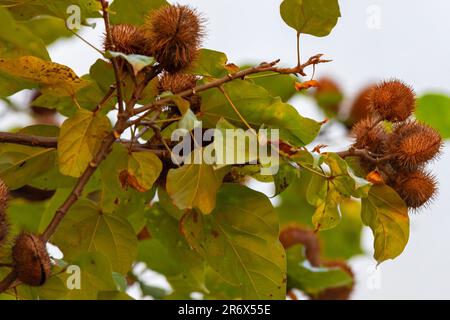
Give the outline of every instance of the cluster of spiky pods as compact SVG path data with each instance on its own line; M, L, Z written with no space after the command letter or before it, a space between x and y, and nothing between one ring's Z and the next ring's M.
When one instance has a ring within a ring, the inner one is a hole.
M158 61L158 66L162 72L159 78L159 92L169 91L175 94L193 88L196 84L197 78L185 72L197 58L203 33L203 20L195 10L187 6L175 5L167 5L150 13L144 25L138 26L123 24L111 26L110 35L104 38L104 51L115 51L127 54L139 54L153 57ZM18 280L28 285L35 286L40 286L44 284L51 274L51 261L46 248L46 243L39 235L23 232L12 239L7 217L7 208L9 193L6 185L0 180L0 248L12 246L12 261L11 266ZM199 97L194 95L189 98L192 109L199 108ZM123 59L121 64L122 70L126 70L126 63ZM5 266L10 263L1 263Z
M12 242L12 267L18 279L25 284L32 286L40 286L44 284L49 277L51 272L51 261L46 248L45 242L37 235L25 232L21 232ZM0 179L0 247L7 246L9 241L9 236L10 230L7 217L7 209L9 197L8 189L4 182Z
M416 99L413 90L402 82L397 80L392 80L380 84L372 88L368 94L368 101L369 115L355 124L352 130L355 141L352 148L366 151L368 156L360 158L361 165L369 172L379 174L381 182L388 184L399 194L409 208L416 209L428 203L434 196L437 190L436 179L429 173L425 169L426 164L437 157L442 147L442 139L438 132L430 127L411 118L416 106Z
M104 47L105 51L118 51L127 54L137 54L154 57L157 61L161 69L164 70L160 79L160 92L169 91L175 94L179 93L185 90L193 88L196 84L197 78L192 75L184 73L198 57L199 49L204 32L203 24L203 20L196 10L188 6L176 5L170 5L151 12L142 26L136 26L127 24L111 25L111 39L106 37L104 41Z
M311 266L316 267L338 268L350 275L354 279L354 274L349 265L345 261L339 260L321 260L321 248L320 241L316 233L300 225L293 224L284 227L280 234L280 241L285 249L287 249L296 245L300 244L304 246L305 256ZM351 285L325 289L317 294L310 295L310 298L314 300L348 300L350 297L354 287L354 280ZM295 299L296 295L290 292L290 296Z

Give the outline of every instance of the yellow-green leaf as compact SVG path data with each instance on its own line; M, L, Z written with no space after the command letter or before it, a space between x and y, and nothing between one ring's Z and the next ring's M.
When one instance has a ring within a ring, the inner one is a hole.
M0 154L1 158L0 165L0 176L5 182L11 190L17 189L29 183L33 179L51 169L54 165L56 156L55 149L48 149L25 146L10 144L0 144Z
M23 55L32 55L49 61L49 56L43 41L37 37L25 26L17 23L13 18L8 10L1 6L0 7L0 57L19 57Z
M374 257L379 263L389 259L394 259L402 253L409 239L409 218L407 208L404 202L394 190L385 185L374 185L370 190L367 198L362 198L362 219L363 223L371 228L375 237L374 246L375 250Z
M68 295L67 300L96 300L101 292L106 291L112 291L117 290L117 286L113 279L111 266L107 256L108 253L100 252L91 252L87 253L85 252L71 261L71 265L79 267L80 275L80 289L67 290L67 283L72 284L73 280L69 277L77 275L74 273L63 273L57 277L62 279Z
M264 195L241 185L233 184L225 184L218 193L217 206L211 215L204 216L194 211L182 220L182 230L189 243L201 254L206 258L212 268L216 271L228 282L239 289L241 299L284 299L286 291L286 259L284 250L278 239L279 231L279 225L278 216L268 198Z
M239 114L235 111L226 97L218 90L208 90L202 94L201 116L200 120L204 120L204 125L211 128L215 127L217 122L222 118L236 126L247 129L240 116L242 116L250 126L257 130L262 126L280 130L280 139L290 142L297 146L303 146L312 142L317 135L321 126L316 121L301 116L293 106L283 102L278 98L273 98L267 90L249 81L241 80L235 80L224 85L225 91L239 112Z
M66 120L62 125L58 145L59 164L61 173L68 176L79 177L84 171L97 152L100 146L102 141L111 130L111 124L108 118L104 115L100 113L93 113L84 109L80 109L73 117Z
M181 167L176 169L172 169L168 172L166 187L168 193L176 206L181 209L187 209L198 208L205 214L209 214L214 209L216 202L216 194L221 185L221 181L217 175L213 166L204 163L198 164L191 163L189 164L185 164Z
M150 190L162 171L162 162L156 155L150 152L134 152L129 154L127 164L127 168L120 173L120 178L123 187L131 186L138 191L143 192Z
M12 76L38 83L42 88L42 89L55 95L66 96L72 96L80 89L89 84L89 82L78 77L72 69L63 65L43 60L33 56L24 56L17 58L0 58L0 71L4 72Z
M126 23L130 24L139 25L143 24L150 11L157 9L160 7L168 4L166 0L147 0L133 1L133 4L131 6L129 0L115 0L110 7L111 17L111 21L115 24Z
M60 248L64 255L65 260L70 261L77 258L81 254L87 252L101 252L107 256L113 271L125 274L129 271L137 255L137 239L134 231L132 227L124 218L117 216L103 213L99 207L94 203L88 200L80 200L69 212L53 237L52 242Z
M284 0L280 7L280 12L282 17L286 24L295 29L299 33L309 34L320 37L328 35L335 26L340 16L340 10L338 0Z
M321 231L331 229L335 227L340 223L341 219L341 215L338 208L342 198L340 194L329 184L326 197L324 201L318 206L312 218L312 221L316 231Z

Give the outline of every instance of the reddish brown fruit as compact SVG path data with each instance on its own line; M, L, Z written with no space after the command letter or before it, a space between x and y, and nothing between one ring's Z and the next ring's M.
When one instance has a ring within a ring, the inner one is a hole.
M171 74L166 72L162 76L160 80L160 91L162 92L169 91L175 94L177 94L183 91L194 88L196 85L197 80L196 76L188 74L179 73Z
M404 121L411 116L415 108L415 103L416 103L414 91L409 86L398 80L394 80L390 81L384 82L374 88L370 94L370 104L369 109L373 112L378 113L383 119L394 122Z
M110 42L109 38L105 36L104 43L104 51L112 51L121 52L125 54L141 54L146 55L149 53L145 51L145 40L143 32L137 27L132 25L126 24L120 24L111 26L111 36L115 46Z
M175 94L178 94L186 90L193 89L196 85L197 81L197 77L193 75L180 73L176 73L172 74L167 72L164 72L160 80L159 88L161 92L169 91ZM200 111L201 99L199 95L194 94L184 98L189 101L191 110L194 112Z
M171 6L165 6L157 10L151 12L143 28L147 44L148 49L164 69L171 73L176 73L188 67L197 57L203 33L202 19L196 11L187 6L175 5Z
M353 278L353 281L351 285L334 288L330 288L320 293L316 296L312 297L313 300L349 300L354 287L354 279L355 279L354 274L349 265L342 261L329 261L323 263L323 266L330 268L340 268L347 273Z
M375 85L371 85L364 88L358 95L351 106L350 113L348 118L346 122L350 127L361 120L365 118L369 115L370 111L369 104L370 106L370 95L372 91L376 86Z
M305 249L306 258L308 259L312 266L318 267L320 264L320 245L319 240L316 234L312 231L300 226L296 225L291 225L284 228L280 234L280 241L286 249L298 244L304 245Z
M352 135L355 139L354 147L358 149L366 149L374 153L383 153L385 145L387 138L387 134L377 120L371 117L369 117L360 121L353 127L352 131Z
M398 126L395 130L388 143L388 153L395 156L394 166L404 170L413 170L418 167L435 158L440 153L442 146L442 139L438 132L430 127L415 121L411 121Z
M15 271L17 274L19 280L28 285L33 286L42 286L50 276L51 270L51 264L49 256L47 252L45 244L42 239L35 235L27 233L21 233L16 240L12 253Z
M9 226L7 220L6 212L8 203L9 194L8 189L5 183L0 178L0 247L6 241L8 234L9 230Z
M424 171L420 170L412 172L400 174L394 182L392 186L397 192L404 201L409 208L416 209L426 204L431 201L436 193L437 185L435 177Z

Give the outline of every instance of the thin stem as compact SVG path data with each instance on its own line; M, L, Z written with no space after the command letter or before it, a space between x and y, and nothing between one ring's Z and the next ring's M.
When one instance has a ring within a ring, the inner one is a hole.
M117 94L119 109L119 116L125 111L124 106L123 96L121 82L120 70L116 58L112 57L110 59L112 63L114 71L116 82ZM98 0L101 2L103 15L103 20L104 20L106 36L113 49L115 49L115 45L114 40L112 36L109 18L109 6L107 0Z
M116 92L116 87L114 84L112 87L111 85L108 91L102 100L99 102L94 110L94 113L98 112L102 107L108 103L114 94L115 90Z
M298 164L301 168L306 169L308 171L309 171L314 174L318 175L327 179L331 178L330 177L324 174L313 169L308 167L308 166L302 164Z
M301 66L301 62L300 47L300 37L301 33L299 31L297 34L297 66L299 67Z
M92 48L103 56L105 56L103 52L99 49L97 48L92 44L78 34L74 31L70 29L68 29L68 30L81 40L85 43L90 47Z
M256 134L255 130L254 130L242 115L234 104L233 102L223 87L224 86L219 86L218 89L222 92L229 103L235 112L241 120L247 127L247 128L255 134Z
M299 74L305 76L304 69L312 65L330 62L331 60L322 60L322 53L309 58L309 60L301 65L293 68L282 68L274 67L279 63L279 59L269 63L264 62L259 65L230 74L215 80L178 93L177 96L182 97L186 97L214 88L219 87L228 82L238 79L243 79L250 75L260 73L272 71L278 74ZM140 114L150 110L173 103L172 98L171 97L167 97L135 109L133 114ZM147 115L143 115L142 120Z
M155 124L164 123L172 122L181 120L184 117L176 117L172 118L164 119L154 121Z

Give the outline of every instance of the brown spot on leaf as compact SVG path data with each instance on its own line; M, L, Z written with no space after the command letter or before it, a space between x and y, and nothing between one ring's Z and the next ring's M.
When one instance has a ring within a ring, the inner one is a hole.
M119 179L123 188L126 189L129 187L131 187L136 190L140 192L145 192L148 190L143 186L142 186L134 175L130 174L127 170L123 170L119 175Z

